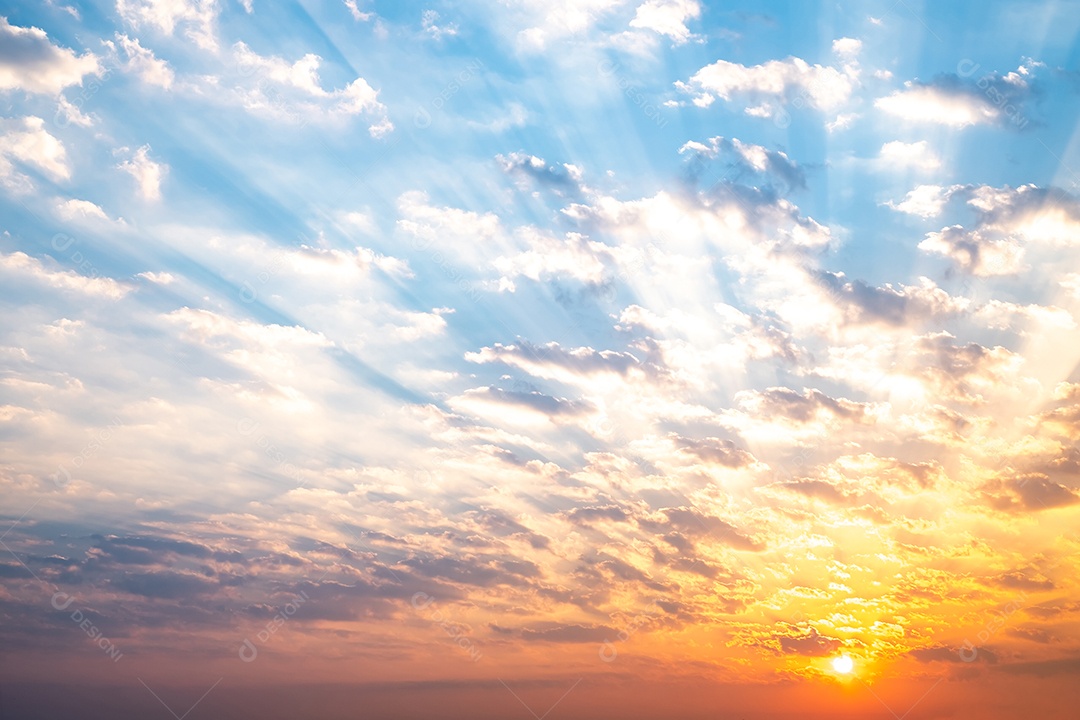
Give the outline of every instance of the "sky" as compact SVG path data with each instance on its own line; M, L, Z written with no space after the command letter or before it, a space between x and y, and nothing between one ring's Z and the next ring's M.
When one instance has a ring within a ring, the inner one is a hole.
M1080 182L1080 2L773 2L678 0L50 0L0 3L0 718L497 718L504 720L895 718L1072 719L1080 697Z

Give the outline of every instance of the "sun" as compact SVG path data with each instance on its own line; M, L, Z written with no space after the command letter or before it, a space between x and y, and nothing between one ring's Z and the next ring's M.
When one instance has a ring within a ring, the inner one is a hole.
M832 659L832 668L838 673L847 675L852 672L854 668L854 663L851 657L845 654Z

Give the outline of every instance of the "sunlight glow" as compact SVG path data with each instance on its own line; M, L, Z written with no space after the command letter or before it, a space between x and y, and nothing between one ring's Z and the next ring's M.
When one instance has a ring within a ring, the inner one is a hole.
M835 658L832 661L832 667L837 673L844 674L850 674L854 668L854 663L851 657L845 654Z

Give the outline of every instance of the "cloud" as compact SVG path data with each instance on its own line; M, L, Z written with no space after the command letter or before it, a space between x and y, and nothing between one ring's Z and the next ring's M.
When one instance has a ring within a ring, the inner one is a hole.
M997 655L984 647L979 647L974 659L969 657L963 647L953 648L941 645L912 649L907 654L921 663L941 662L954 663L966 663L975 660L995 665L998 661Z
M771 60L760 65L748 66L720 60L699 70L685 83L676 81L676 87L690 96L694 104L700 107L708 107L717 99L731 101L737 97L743 98L748 104L745 110L747 114L763 117L771 117L779 112L780 107L795 101L821 111L835 110L847 102L858 82L857 70L849 68L839 70L830 66L811 65L798 57L782 60Z
M907 121L920 122L932 122L960 128L977 124L988 124L996 121L998 117L997 110L986 99L968 91L962 91L930 85L918 85L909 83L906 89L875 101L875 106L883 111Z
M344 0L344 4L349 11L355 21L359 22L364 21L370 21L376 17L375 13L371 12L362 12L358 7L357 0Z
M941 158L930 149L928 142L924 140L911 143L905 143L901 141L891 141L883 144L880 151L879 158L884 166L891 169L898 167L911 167L923 170L937 170L941 165Z
M0 271L9 275L9 283L16 279L29 279L58 290L71 291L89 296L95 296L112 300L118 300L128 293L131 288L110 278L98 277L86 277L73 271L55 270L48 267L43 261L20 252L5 255L0 253Z
M101 69L98 59L89 51L78 57L73 50L52 45L45 31L34 27L22 27L11 25L6 17L0 17L0 90L22 90L29 93L56 95L69 86L81 84L84 76L98 73Z
M533 641L567 643L602 643L617 639L619 632L611 627L601 626L565 625L541 629L526 628L521 630L521 637L528 641Z
M577 166L570 164L549 164L542 158L520 152L516 152L505 155L496 155L495 159L500 168L508 174L523 176L535 180L544 186L552 189L561 195L568 191L579 192L583 189L581 184L582 172Z
M780 417L802 424L813 422L824 415L848 420L861 421L870 418L868 405L844 399L834 399L815 389L808 389L801 393L782 387L773 387L762 391L742 391L736 395L736 400L741 408L755 416L771 418Z
M861 53L863 45L862 40L846 37L835 40L832 45L832 51L837 55L845 59L851 60L855 58Z
M520 253L497 257L492 264L508 282L522 276L535 281L541 281L553 278L571 278L594 285L602 283L616 263L616 250L600 242L591 240L582 234L571 232L562 237L552 236L530 229L523 229L519 234L527 243L528 249Z
M167 90L171 88L175 78L174 72L165 61L156 57L152 51L142 46L137 38L130 38L127 34L116 33L115 38L126 59L123 66L126 71L135 75L144 83L157 86ZM116 54L116 44L108 40L105 45Z
M116 0L116 9L122 19L136 29L150 25L166 35L172 35L178 28L183 27L188 38L204 49L213 50L217 49L216 28L216 19L220 10L218 0Z
M132 153L126 147L119 151L131 155L115 167L132 176L135 180L139 193L144 199L152 201L161 200L161 181L169 169L167 165L152 160L149 156L150 146L144 145Z
M1041 678L1047 678L1061 675L1074 676L1080 671L1080 657L1066 657L1042 661L1014 663L1003 666L1003 671L1011 674L1022 675L1029 675Z
M457 26L452 23L441 25L438 24L439 18L439 12L429 9L422 12L422 28L425 34L438 41L446 37L452 37L457 35L458 31Z
M91 117L82 113L80 106L71 102L61 95L57 98L58 108L55 118L57 123L62 126L73 125L80 127L89 127L93 125L94 121Z
M642 362L629 352L599 351L586 347L566 349L554 342L543 345L535 345L522 340L519 344L506 346L499 344L483 348L478 352L466 353L465 359L471 362L482 363L499 362L522 369L535 377L555 380L572 384L589 385L596 381L597 375L610 374L624 377L634 370L642 369Z
M759 552L764 550L765 546L741 531L733 524L717 516L705 514L692 507L681 506L665 508L660 511L660 519L641 518L637 521L642 527L658 534L676 532L683 536L695 539L705 539L711 542L720 542L737 550Z
M31 179L18 169L15 162L34 167L53 180L68 180L71 176L71 170L68 164L66 151L60 140L47 132L43 118L30 116L19 118L0 118L0 182L12 190L27 193L33 186Z
M1026 248L1035 245L1054 247L1075 246L1080 235L1080 203L1074 195L1055 189L1045 189L1030 184L1017 187L965 186L948 188L949 197L963 196L978 218L970 229L957 224L928 234L918 249L950 257L958 267L980 277L1015 274L1025 269L1023 261Z
M887 113L908 121L933 123L958 128L982 124L991 124L1014 129L1023 129L1029 122L1027 103L1034 95L1031 79L1033 70L1041 64L1027 60L1018 70L1002 76L994 73L983 76L975 80L954 74L943 74L928 82L907 81L903 89L875 101L874 106Z
M523 24L527 26L516 33L518 47L528 51L541 51L554 41L586 33L600 19L628 2L628 0L522 0L513 7L522 16L514 19L513 25L519 27Z
M726 157L732 166L747 172L752 172L774 177L789 189L806 188L806 179L804 171L782 151L768 149L759 145L744 143L735 138L712 137L706 145L695 141L686 142L679 150L679 154L687 154L696 159Z
M310 52L292 64L278 56L263 56L253 51L244 42L237 42L233 47L233 57L239 71L237 76L229 79L236 83L234 97L247 110L302 125L311 120L327 120L344 119L361 115L372 117L374 121L368 130L372 137L382 137L394 129L386 113L386 108L378 99L378 91L372 88L364 78L358 77L341 89L329 90L322 87L318 71L323 58Z
M592 413L596 410L590 403L551 396L535 391L528 392L507 390L491 386L467 390L462 394L450 400L450 405L485 416L495 415L516 424L534 424L539 421L549 421L558 423Z
M939 215L954 193L960 186L920 185L907 193L902 201L896 203L888 200L885 205L897 211L925 218L935 217ZM939 244L933 243L926 248L929 251L938 252ZM947 251L950 255L952 251Z
M1024 252L1023 247L1012 238L995 237L991 234L978 231L969 231L958 224L935 232L928 233L925 239L917 247L925 252L942 255L951 259L959 268L979 277L1016 274L1026 268L1023 262Z
M694 37L686 25L687 21L700 18L701 8L699 0L647 0L636 9L634 18L630 22L630 27L650 30L671 39L675 45L681 45Z
M983 493L990 505L1001 511L1020 510L1039 512L1057 507L1066 507L1080 503L1080 493L1064 486L1039 473L1034 473L1011 479L994 481L983 488Z
M967 309L968 301L952 297L926 277L920 277L918 285L894 287L887 285L883 287L872 286L861 280L848 281L842 273L819 271L810 273L826 290L829 298L842 313L845 320L850 323L880 323L896 326L904 326L936 316L944 317Z
M56 210L58 217L69 222L99 221L105 223L116 223L123 224L122 220L112 220L100 206L92 202L80 199L70 199L56 203Z
M773 640L778 642L780 652L784 654L791 654L808 657L819 657L831 655L843 645L838 639L823 635L815 628L809 627L806 631L798 634L787 634L780 632L774 633Z
M1020 375L1020 369L1024 362L1024 357L1002 346L986 347L974 342L958 345L954 344L955 337L943 331L919 337L915 345L915 354L912 359L916 366L922 368L921 375L930 385L929 391L938 393L939 397L966 404L981 404L986 402L989 394L1003 391L1023 393L1030 392L1030 382L1025 383Z
M756 460L752 454L738 447L733 441L714 437L705 437L698 439L681 437L677 435L671 435L676 445L683 452L707 463L717 464L728 468L742 468L753 464Z

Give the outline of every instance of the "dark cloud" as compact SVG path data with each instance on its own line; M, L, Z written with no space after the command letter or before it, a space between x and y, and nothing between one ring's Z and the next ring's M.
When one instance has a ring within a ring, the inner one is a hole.
M504 390L493 386L465 391L466 397L481 397L498 403L529 408L550 417L567 416L578 416L592 412L595 408L589 403L585 401L578 401L555 397L536 392L524 392Z
M219 583L196 575L166 571L127 574L109 581L111 585L126 592L150 598L183 600L211 594L220 587Z
M496 155L495 159L499 166L505 173L529 178L550 189L558 195L577 194L581 192L580 174L565 164L555 164L547 163L544 159L522 152L516 152L505 155Z
M602 506L590 506L575 508L571 510L567 513L567 517L572 521L576 523L586 523L597 520L609 520L619 522L625 521L629 518L629 514L621 508L615 505L604 505Z
M1006 588L1024 590L1034 590L1034 591L1055 589L1054 583L1046 577L1032 571L1026 572L1018 570L1002 574L993 580L993 584Z
M928 319L932 316L945 314L952 311L942 298L934 298L932 294L916 292L917 288L905 287L899 290L889 285L882 287L874 286L858 279L849 281L843 273L823 271L811 271L811 277L822 286L837 304L845 309L848 321L865 324L878 322L893 326L901 326L916 321Z
M1034 627L1021 627L1009 629L1005 632L1011 636L1019 638L1040 644L1051 644L1059 641L1059 638L1043 629Z
M533 531L499 510L487 508L468 513L485 531L496 537L520 537L526 540L534 549L544 549L550 546L550 539Z
M992 507L999 510L1007 511L1016 509L1028 511L1037 511L1073 505L1080 502L1080 495L1069 488L1055 482L1042 474L1033 473L1010 479L990 481L982 488L982 493Z
M618 635L618 631L610 627L602 626L564 625L538 629L521 629L520 634L523 639L530 641L565 643L601 643L614 640Z
M945 646L932 646L934 647L919 648L911 650L907 654L922 663L940 662L955 663L983 662L989 664L995 664L999 661L997 655L985 647L979 647L975 653L963 653L964 648L952 648Z
M1080 602L1066 601L1059 604L1053 605L1046 604L1036 605L1024 608L1025 612L1033 616L1044 619L1056 618L1060 616L1076 613L1080 610Z
M679 152L689 157L687 171L696 181L703 175L709 160L717 160L725 164L728 170L727 176L736 181L758 178L775 181L788 190L806 188L806 178L804 170L783 152L741 142L737 139L717 136L709 139L706 143L688 142L681 147Z
M625 376L630 369L641 366L641 361L631 353L606 350L600 351L587 347L568 349L562 347L556 342L538 345L519 339L514 345L504 345L497 343L490 347L482 348L480 352L468 354L467 359L478 361L498 361L517 366L524 364L548 364L561 367L577 375L588 375L604 372L612 373Z
M805 479L779 483L774 486L803 495L835 503L841 503L848 500L849 496L839 490L836 486L829 482L821 480Z
M704 538L723 543L735 549L751 551L760 551L765 547L741 532L733 525L717 517L703 514L692 508L686 507L661 509L664 520L639 519L638 523L643 528L666 536L674 531L679 537Z
M1044 661L1019 663L1003 666L1002 670L1010 674L1029 675L1043 678L1061 675L1067 675L1075 677L1080 676L1080 657L1070 657Z
M844 399L835 399L816 389L804 389L803 394L784 387L772 387L762 391L745 391L737 396L742 407L751 408L757 417L772 417L781 416L800 423L812 422L822 410L838 418L859 421L867 417L867 405Z
M670 562L669 566L673 569L696 574L709 579L714 579L722 573L726 573L725 569L719 566L708 563L698 558L689 558L682 557L674 559Z
M1019 130L1026 128L1032 122L1032 105L1034 100L1041 95L1041 90L1031 71L1037 64L1027 62L1019 72L1011 72L1004 75L997 72L983 74L976 71L968 77L955 73L942 73L927 81L913 81L907 84L909 90L929 90L935 95L944 99L954 98L965 102L992 116L996 125L1005 128Z
M963 197L976 214L975 222L966 226L957 224L927 234L925 240L919 245L920 249L948 256L960 269L978 276L999 275L1013 275L1025 269L1021 259L1027 241L1041 241L1054 245L1077 245L1076 229L1080 222L1080 198L1057 187L1042 188L1029 184L1014 188L1008 185L1000 187L967 185L951 189L949 197ZM1042 217L1052 218L1053 222L1032 222Z
M822 635L812 626L806 633L795 635L781 635L777 636L782 653L814 657L830 655L841 647L841 642L837 639Z
M685 438L673 433L669 435L682 452L692 455L706 462L733 468L745 467L754 463L755 459L751 453L738 447L733 441L714 437L706 437L699 439Z
M27 568L20 564L8 564L0 563L0 578L30 578L34 576L32 574Z
M470 558L418 556L402 560L400 564L421 577L442 580L460 584L487 587L503 584L520 584L525 578L534 578L540 575L540 568L533 562L507 559Z

